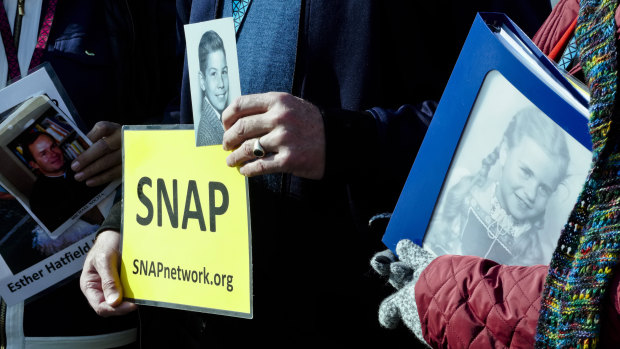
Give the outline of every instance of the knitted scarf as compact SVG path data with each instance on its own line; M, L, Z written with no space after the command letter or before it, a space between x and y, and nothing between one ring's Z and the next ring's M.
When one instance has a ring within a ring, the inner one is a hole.
M595 348L600 334L600 317L605 298L618 261L620 234L620 151L618 146L617 127L612 123L617 86L616 30L614 15L618 0L582 0L575 35L584 73L591 92L589 129L593 145L593 157L590 172L567 223L564 227L553 255L545 285L536 337L536 347L541 348L555 347L578 348Z

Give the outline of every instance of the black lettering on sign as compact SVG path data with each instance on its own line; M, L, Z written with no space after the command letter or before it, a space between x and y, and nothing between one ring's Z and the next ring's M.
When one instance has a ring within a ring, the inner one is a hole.
M210 224L210 231L215 233L216 229L216 223L215 221L216 215L223 215L227 211L229 204L229 197L227 189L223 183L219 182L209 182L209 202ZM220 206L215 206L215 194L216 190L220 192L222 196L222 202Z
M145 226L151 223L153 216L153 207L152 203L148 197L144 194L143 190L143 186L147 185L152 188L152 180L148 177L143 177L138 181L137 192L138 198L147 209L147 213L146 217L142 217L138 214L136 214L136 219L139 224Z
M157 222L158 226L162 227L162 197L163 199L167 210L171 225L174 229L178 227L178 205L177 184L177 180L173 178L173 204L171 204L166 188L165 183L163 179L159 178L157 181L157 207L158 213Z
M176 179L172 179L172 193L170 194L163 178L158 178L156 182L157 225L161 227L163 223L164 217L163 206L165 205L167 215L173 228L178 228L179 215L178 200L178 183ZM203 211L197 184L195 180L189 180L188 183L181 227L186 230L190 219L197 219L201 231L206 231L205 215ZM208 183L209 195L209 227L211 232L216 232L216 217L227 212L229 205L229 194L227 188L223 183L213 181ZM154 214L153 203L149 197L144 193L144 186L152 187L152 180L145 176L138 181L137 192L139 200L147 210L145 218L136 213L136 219L139 224L145 226L151 224ZM221 197L221 202L217 198ZM220 202L219 205L215 203Z
M183 216L182 229L187 229L188 220L190 218L198 220L201 231L206 231L206 227L203 214L198 191L197 186L195 180L190 180L188 183L188 188L186 198L185 206ZM193 200L196 210L194 211L190 210L190 205Z

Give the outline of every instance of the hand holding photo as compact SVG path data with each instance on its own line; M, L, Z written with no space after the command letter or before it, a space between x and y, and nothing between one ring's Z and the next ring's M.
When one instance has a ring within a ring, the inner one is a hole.
M74 174L70 168L70 161L90 146L90 140L45 96L38 96L30 99L8 111L8 116L0 126L0 158L5 165L0 170L0 182L26 209L30 214L49 234L51 238L56 238L67 228L80 220L93 225L99 225L104 219L96 205L119 185L118 181L105 185L94 187L89 187L75 180Z

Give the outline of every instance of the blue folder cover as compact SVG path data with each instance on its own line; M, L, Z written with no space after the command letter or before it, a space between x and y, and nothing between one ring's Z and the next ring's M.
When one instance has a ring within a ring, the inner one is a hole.
M416 159L411 170L382 240L384 244L394 252L397 242L406 237L421 246L436 204L476 99L483 83L489 72L497 71L531 102L554 121L567 133L587 149L591 150L591 142L584 113L588 107L587 95L580 92L506 15L501 13L479 13L474 21ZM535 61L546 70L547 80L542 79L519 59L520 53L500 39L499 33L502 30L521 42ZM562 96L549 86L549 79L564 87L566 93L577 101L577 105L568 103L566 95Z

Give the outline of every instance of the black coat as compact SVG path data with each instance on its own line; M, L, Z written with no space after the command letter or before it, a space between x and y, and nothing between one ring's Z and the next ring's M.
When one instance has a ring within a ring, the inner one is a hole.
M166 109L178 98L182 71L182 55L177 51L176 24L174 12L174 2L170 0L110 1L92 1L64 0L57 7L43 60L50 63L79 113L80 125L87 132L98 121L104 120L125 124L161 123L164 118ZM43 2L43 12L47 2Z

